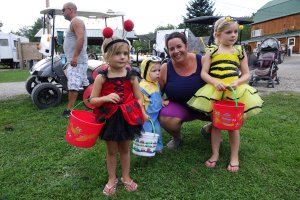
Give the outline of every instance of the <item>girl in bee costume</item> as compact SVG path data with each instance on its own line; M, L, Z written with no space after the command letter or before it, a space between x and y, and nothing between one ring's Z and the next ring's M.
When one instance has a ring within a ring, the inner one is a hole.
M249 80L250 76L247 57L243 49L240 45L235 45L238 38L238 33L239 25L235 19L230 17L223 17L216 21L214 28L214 36L216 45L213 45L207 48L207 52L203 58L203 67L201 73L202 79L208 83L197 91L193 97L188 101L188 105L192 108L201 112L208 114L212 114L212 102L225 99L228 100L234 100L234 94L231 88L235 89L237 95L238 101L245 104L245 108L244 113L247 114L247 117L252 116L260 112L262 107L263 101L258 94L256 89L247 84ZM239 162L238 155L240 140L239 130L231 130L229 133L231 148L231 155L229 164L227 168L228 171L235 172L239 170ZM221 138L221 130L213 126L211 138L212 146L212 156L205 163L206 167L214 168L219 158L219 149Z

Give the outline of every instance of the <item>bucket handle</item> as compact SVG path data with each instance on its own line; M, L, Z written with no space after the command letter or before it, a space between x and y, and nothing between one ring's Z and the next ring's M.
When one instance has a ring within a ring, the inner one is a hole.
M149 120L152 126L153 133L156 134L156 130L153 122L150 118Z
M238 102L237 95L235 89L231 86L229 84L229 86L233 93L235 104L236 102L236 108L238 108Z
M86 101L90 101L91 99L91 97L88 98L83 100L76 104L71 110L73 110L82 104Z

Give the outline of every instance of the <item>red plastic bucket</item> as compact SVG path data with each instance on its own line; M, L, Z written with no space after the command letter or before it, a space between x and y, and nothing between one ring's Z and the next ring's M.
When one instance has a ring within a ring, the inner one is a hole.
M83 95L83 99L85 99L83 102L85 106L91 109L93 109L96 107L92 105L89 101L89 99L91 95L93 87L93 83L91 84L84 90Z
M73 110L71 113L70 120L68 126L67 132L66 133L66 137L65 137L68 143L77 147L86 148L90 148L94 146L97 140L101 130L104 124L103 123L101 124L98 122L96 120L95 114L82 110Z
M229 130L236 130L240 129L241 126L243 121L244 105L243 103L239 103L232 101L224 100L220 100L222 101L215 101L212 106L213 108L213 125L218 128L220 129Z

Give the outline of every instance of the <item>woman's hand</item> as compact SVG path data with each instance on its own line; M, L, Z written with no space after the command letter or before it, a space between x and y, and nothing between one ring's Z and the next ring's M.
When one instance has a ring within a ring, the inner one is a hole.
M169 102L169 100L162 100L162 107L164 107L168 106Z

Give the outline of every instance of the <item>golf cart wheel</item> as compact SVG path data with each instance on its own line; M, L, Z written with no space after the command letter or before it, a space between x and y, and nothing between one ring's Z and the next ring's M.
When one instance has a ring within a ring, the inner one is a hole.
M35 75L32 75L28 77L25 84L26 90L29 94L31 94L33 89L39 84L43 82L48 82L47 78L39 78Z
M56 86L50 83L41 83L34 88L31 94L31 96L32 100L37 107L41 109L43 109L55 106L59 104L61 100L62 96L62 94L59 88Z
M254 82L254 76L252 75L250 80L249 83L250 86L254 86L255 85Z
M40 83L40 82L37 77L36 75L32 75L27 78L25 88L26 86L26 91L30 94L31 94L34 87Z
M88 54L88 59L92 59L97 60L97 55L93 53L89 53L91 54Z

